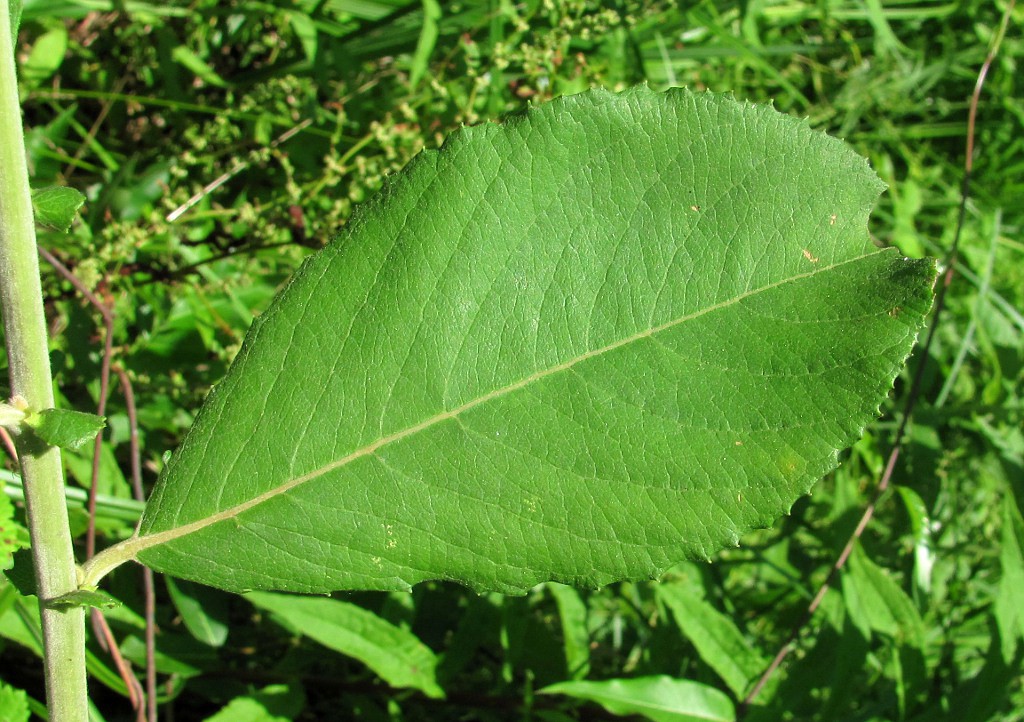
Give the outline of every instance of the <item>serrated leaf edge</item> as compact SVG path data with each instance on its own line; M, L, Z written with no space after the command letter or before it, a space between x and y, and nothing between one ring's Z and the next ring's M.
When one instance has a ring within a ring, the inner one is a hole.
M203 518L165 531L131 537L103 551L82 567L83 583L94 585L112 569L129 560L136 560L139 554L147 549L175 540L237 516L299 486L388 446L448 420L457 420L464 413L476 407L507 395L545 378L570 369L583 362L660 333L715 311L732 306L750 298L788 284L793 283L894 250L890 249L856 256L827 266L821 266L762 286L649 329L645 329L599 348L591 350L558 364L535 372L519 380L471 400L453 409L438 413L416 424L381 438L321 467L283 483L247 501Z

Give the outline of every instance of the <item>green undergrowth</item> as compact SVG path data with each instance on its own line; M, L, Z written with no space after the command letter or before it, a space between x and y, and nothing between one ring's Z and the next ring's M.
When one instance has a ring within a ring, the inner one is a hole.
M96 4L69 0L57 11L38 1L25 6L18 46L32 185L71 185L88 196L82 217L67 234L41 229L39 240L113 311L113 361L129 373L136 397L144 482L148 490L212 384L223 376L247 329L303 258L337 234L355 208L420 150L436 147L451 130L596 85L706 88L765 103L852 143L889 186L870 220L873 238L913 256L944 256L956 231L970 93L1003 9L1002 3L703 2L683 10L668 2L503 2L423 4L403 0L281 4L230 2ZM712 685L739 702L796 624L853 529L881 471L910 377L904 374L879 420L792 514L705 563L679 565L660 583L623 583L592 591L544 584L522 597L480 596L452 584L425 583L409 594L359 593L334 597L416 636L435 674L426 682L382 668L383 652L355 653L333 629L317 636L256 601L181 582L157 581L161 699L181 719L257 719L244 710L263 710L274 719L593 719L610 712L563 696L536 693L552 683L665 675ZM974 171L955 279L928 358L922 391L895 476L853 557L790 656L749 711L747 719L1022 720L1024 624L1014 611L1024 597L1019 509L1024 508L1024 439L1021 402L1024 323L1024 96L1018 67L1024 55L1018 7L979 104ZM101 318L67 281L43 264L59 404L87 412L97 407L104 333ZM140 510L131 500L128 408L115 379L105 415L97 521L102 546L130 535ZM38 710L42 699L32 634L34 604L0 585L0 678ZM123 653L139 669L145 666L138 570L125 567L103 586L125 605L106 613ZM92 694L105 720L134 717L112 663L93 641ZM92 449L65 454L73 532L83 534L88 520L79 496L91 479ZM8 497L20 499L15 465L7 458L3 480ZM0 525L14 530L24 520L17 502L12 521Z

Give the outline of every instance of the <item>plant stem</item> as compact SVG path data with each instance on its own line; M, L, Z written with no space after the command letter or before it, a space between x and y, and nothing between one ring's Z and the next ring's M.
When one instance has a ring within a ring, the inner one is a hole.
M33 218L15 70L9 1L1 0L0 5L0 307L2 311L12 394L23 397L36 412L54 405ZM64 484L59 449L45 445L27 427L15 435L24 485L43 631L45 678L50 721L59 722L88 719L85 656L85 610L81 606L61 611L48 608L47 601L78 588L73 548L64 496Z

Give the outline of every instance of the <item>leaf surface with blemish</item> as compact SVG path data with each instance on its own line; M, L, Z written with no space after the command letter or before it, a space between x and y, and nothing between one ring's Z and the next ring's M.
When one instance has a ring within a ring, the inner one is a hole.
M838 456L874 417L907 356L930 303L933 265L874 248L866 234L867 216L882 186L865 162L842 143L774 110L715 95L639 88L617 95L600 90L563 98L511 118L459 131L438 151L423 152L353 219L340 238L308 261L253 328L226 379L211 393L187 439L165 469L137 536L120 551L168 573L235 590L405 589L422 580L447 578L481 589L519 593L546 579L587 586L655 576L682 558L706 558L750 529L769 524L836 464Z

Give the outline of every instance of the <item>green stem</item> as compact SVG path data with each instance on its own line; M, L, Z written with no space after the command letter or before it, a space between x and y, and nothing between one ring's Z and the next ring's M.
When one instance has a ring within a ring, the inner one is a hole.
M9 1L0 1L0 296L12 394L23 397L33 411L54 406L35 234L16 77ZM85 721L89 715L86 683L84 609L80 607L60 611L48 608L46 601L75 590L78 586L73 548L64 496L64 484L59 449L47 446L27 429L14 434L24 483L43 630L45 677L50 720L54 722Z

